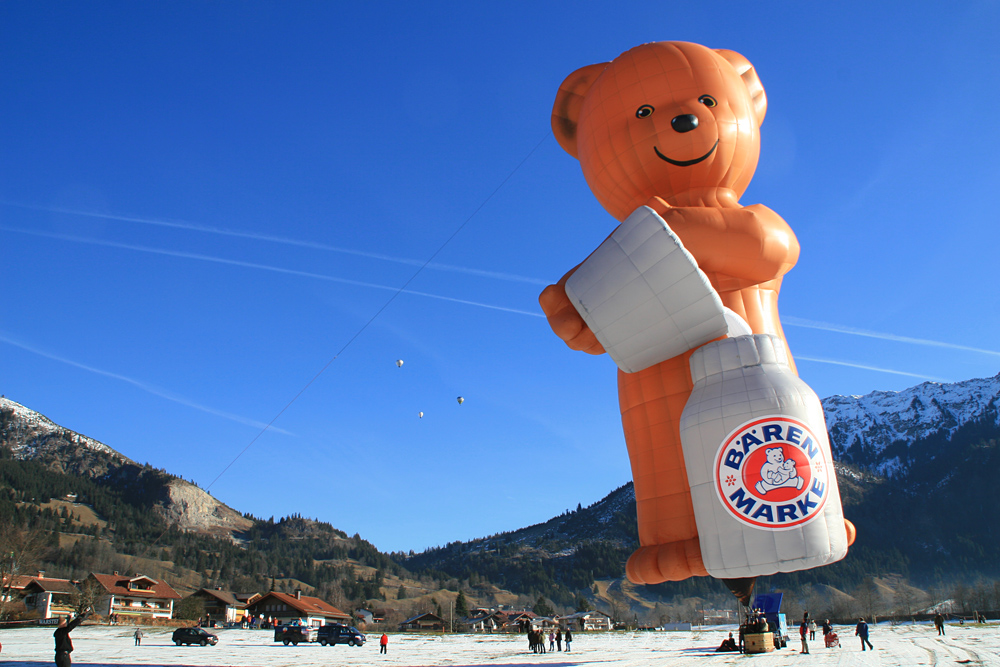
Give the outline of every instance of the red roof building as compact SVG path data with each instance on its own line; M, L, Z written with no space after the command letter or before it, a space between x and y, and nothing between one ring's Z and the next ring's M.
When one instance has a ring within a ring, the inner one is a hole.
M246 603L241 601L235 593L218 588L203 588L189 596L200 598L203 602L206 620L209 626L211 622L230 623L239 623L243 621L246 607Z
M165 582L156 580L144 575L130 577L122 576L116 573L110 575L91 573L86 581L95 581L103 590L104 594L95 606L95 612L105 616L116 615L147 618L172 618L174 600L180 600L181 596Z
M44 619L55 618L72 617L76 611L74 601L79 592L73 582L65 579L47 578L40 571L39 576L32 579L23 589L24 603L27 611L36 612Z
M274 619L274 624L282 624L297 621L304 625L317 627L326 624L338 622L345 622L351 619L350 615L336 608L319 598L303 595L300 590L294 595L276 592L269 592L258 599L247 605L247 612L249 616L269 620Z

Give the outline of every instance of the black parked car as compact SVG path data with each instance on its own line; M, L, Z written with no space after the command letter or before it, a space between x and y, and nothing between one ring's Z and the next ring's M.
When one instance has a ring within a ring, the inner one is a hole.
M281 641L286 647L290 644L297 646L301 641L306 643L315 641L317 628L309 626L293 625L280 625L275 628L274 637L274 641Z
M186 644L197 644L202 646L211 645L215 646L218 642L217 635L209 633L199 627L191 627L189 628L178 628L173 632L172 637L173 642L177 645Z
M361 646L365 643L366 639L365 635L355 628L341 624L329 624L319 628L317 632L317 640L322 646L340 644L347 644L351 646Z

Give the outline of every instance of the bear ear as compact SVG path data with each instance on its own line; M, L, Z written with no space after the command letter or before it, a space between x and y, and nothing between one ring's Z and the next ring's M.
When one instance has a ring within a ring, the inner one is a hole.
M756 111L758 126L762 123L766 113L767 101L765 92L758 76L752 64L742 55L734 51L722 49L718 49L714 51L731 64L743 80L751 96L752 103Z
M581 108L587 92L595 80L609 63L601 63L580 68L567 77L560 86L554 104L551 119L551 123L554 135L562 148L574 157L578 157L577 150L577 125Z

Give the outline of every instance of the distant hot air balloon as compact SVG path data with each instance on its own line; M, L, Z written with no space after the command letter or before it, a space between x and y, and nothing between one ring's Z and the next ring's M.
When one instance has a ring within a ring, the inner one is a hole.
M418 417L421 418L425 415L424 414L422 411L418 413Z
M404 363L405 362L401 359L397 359L396 362L397 367L401 367Z
M465 398L460 396L456 398L459 405L463 404L465 399L463 399Z

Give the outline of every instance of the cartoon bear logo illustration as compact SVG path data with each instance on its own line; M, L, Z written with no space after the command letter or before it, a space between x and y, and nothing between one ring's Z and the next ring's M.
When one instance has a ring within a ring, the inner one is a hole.
M785 459L783 450L780 446L766 449L767 461L761 466L760 473L762 480L756 483L755 488L762 496L775 489L780 488L793 487L801 491L803 480L797 473L795 461L791 459Z

